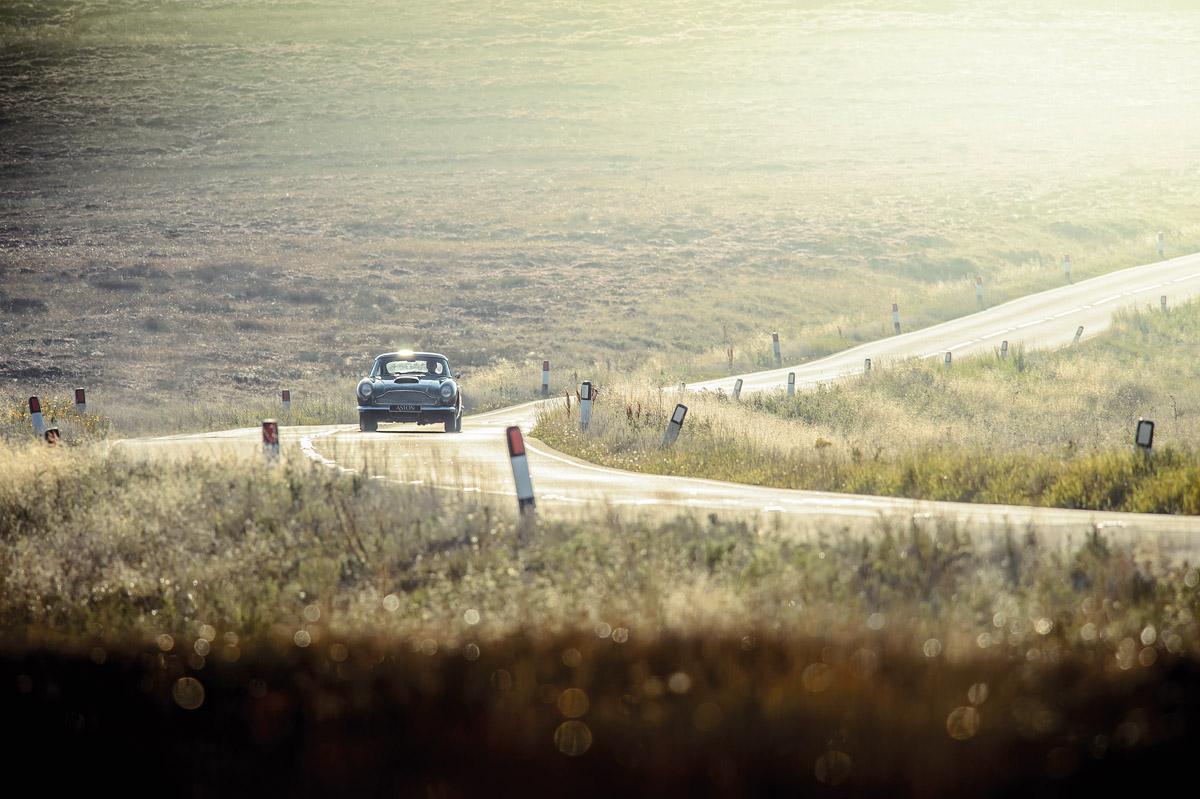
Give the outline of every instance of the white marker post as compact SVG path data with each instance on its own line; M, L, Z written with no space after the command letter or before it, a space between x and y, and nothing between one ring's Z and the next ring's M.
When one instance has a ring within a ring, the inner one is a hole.
M1008 352L1008 344L1007 340L1003 340L1001 346L1000 351L1000 355L1001 359L1006 359Z
M1158 254L1160 259L1164 258L1164 234L1161 230L1158 234Z
M952 354L950 351L946 351L944 359L944 366L948 368L952 365Z
M782 364L780 344L779 339L779 334L773 331L772 335L773 341L774 355L777 368L781 368Z
M677 404L675 409L664 433L661 445L661 448L666 448L671 446L675 441L680 431L688 409L682 404Z
M983 304L983 282L981 276L977 276L976 281L976 294L978 303L982 308Z
M1065 278L1068 283L1071 282L1071 263L1069 254L1064 254L1064 270Z
M1080 340L1084 328L1082 325L1078 327L1074 337L1073 343L1077 344Z
M581 385L579 397L580 399L580 430L586 430L590 422L592 406L592 393L593 395L592 383L588 381L584 381Z
M81 414L86 412L86 393L84 388L77 388L74 390L75 402L75 408L77 412Z
M518 501L519 510L522 516L535 510L535 502L530 473L522 434L519 426L511 426L505 429L510 459Z
M787 396L794 396L795 392L796 377L794 372L788 373L787 388Z
M285 390L281 391L282 409L285 413L290 411L291 401L290 390Z
M34 434L39 437L43 436L45 432L45 426L41 410L39 397L33 396L28 400Z
M1160 305L1162 313L1167 314L1167 295L1161 295L1160 300Z
M864 361L864 376L870 376L872 364L870 358L866 358Z
M542 369L542 396L546 397L549 393L549 361L544 359Z
M895 334L899 335L901 331L898 309L898 304L893 302L892 311L895 333Z
M1135 444L1138 450L1147 458L1149 457L1153 440L1155 422L1139 417L1137 424L1135 438Z
M685 380L680 382L679 390L682 395L686 390L686 384Z
M739 400L741 391L743 384L743 380L739 377L735 382L732 395L734 400Z
M277 421L273 419L266 419L261 422L262 434L262 447L264 455L270 460L278 460L280 453L280 445L278 427Z

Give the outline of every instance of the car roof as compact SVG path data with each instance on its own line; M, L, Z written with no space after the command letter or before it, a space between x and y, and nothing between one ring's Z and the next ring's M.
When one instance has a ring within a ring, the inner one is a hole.
M432 357L440 358L447 361L446 356L437 353L427 352L403 351L383 353L376 356L376 359L393 357L396 358L410 358L415 360Z

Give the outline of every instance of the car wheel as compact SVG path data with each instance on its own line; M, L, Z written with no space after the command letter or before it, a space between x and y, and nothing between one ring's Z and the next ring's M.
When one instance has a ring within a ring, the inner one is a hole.
M458 432L458 417L457 416L447 419L444 423L444 432L449 433Z
M360 412L360 430L363 432L376 432L378 423L376 418L372 415L368 413L364 413Z

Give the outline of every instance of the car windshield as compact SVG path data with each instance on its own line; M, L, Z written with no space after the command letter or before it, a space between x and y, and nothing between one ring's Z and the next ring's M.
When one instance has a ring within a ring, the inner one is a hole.
M444 359L433 357L426 358L411 358L381 359L377 363L376 375L383 377L392 377L400 375L422 375L445 376L449 373L447 364Z

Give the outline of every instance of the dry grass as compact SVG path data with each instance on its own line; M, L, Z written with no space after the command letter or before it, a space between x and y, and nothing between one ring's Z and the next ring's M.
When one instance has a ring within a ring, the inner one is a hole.
M683 397L631 383L607 386L600 394L591 426L582 434L574 417L560 409L544 413L533 433L552 445L585 458L630 469L708 477L757 484L951 500L1182 513L1200 513L1200 444L1194 423L1200 413L1193 387L1200 379L1191 344L1200 328L1200 304L1192 301L1165 315L1153 310L1120 313L1110 331L1090 342L1061 352L1012 352L1006 360L997 356L962 360L951 369L920 359L885 365L866 376L786 396L781 392L753 394L737 402L722 394L687 392ZM1132 438L1138 417L1156 420L1155 457L1148 463L1132 452ZM686 427L675 448L660 450L662 432L676 400L689 406Z
M40 750L17 749L40 764L47 747L95 766L135 745L153 773L171 773L187 757L198 795L271 785L296 793L367 789L402 782L406 790L474 791L483 778L504 792L582 780L599 792L672 790L699 780L697 793L758 793L839 785L844 792L931 795L987 784L992 792L1092 786L1125 768L1164 768L1196 738L1194 676L1200 645L1200 578L1193 567L1168 561L1149 543L1118 549L1098 536L1064 548L1046 547L1032 530L984 541L935 521L885 525L860 540L834 534L796 541L750 524L684 517L666 524L624 519L519 523L512 512L454 496L340 473L290 459L270 468L257 459L187 461L170 470L95 446L0 448L0 669L7 678L10 717ZM463 746L473 751L473 769L461 769Z

